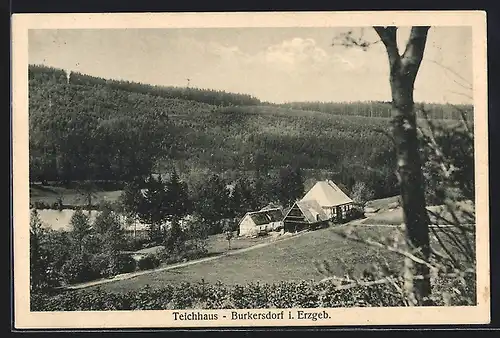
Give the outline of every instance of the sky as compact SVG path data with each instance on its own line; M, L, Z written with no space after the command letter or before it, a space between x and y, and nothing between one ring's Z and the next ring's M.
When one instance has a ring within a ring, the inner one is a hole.
M141 29L87 29L29 30L29 63L46 65L110 79L119 79L156 85L175 86L186 86L189 80L191 87L208 88L250 94L262 100L277 103L295 101L355 101L378 100L390 101L390 88L388 78L388 60L382 43L374 43L367 51L332 44L335 38L352 29L354 36L373 42L379 41L378 37L372 28L347 28L334 27L300 28L197 28ZM472 84L472 27L432 27L429 31L424 57L415 85L414 99L418 102L457 103L471 103L472 91L466 87ZM410 30L402 26L398 31L398 45L402 53Z

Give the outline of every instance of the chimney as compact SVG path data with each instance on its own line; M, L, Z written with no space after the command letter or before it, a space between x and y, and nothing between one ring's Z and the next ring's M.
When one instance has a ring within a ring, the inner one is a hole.
M328 179L327 182L332 188L336 189L336 187L335 183L331 180Z

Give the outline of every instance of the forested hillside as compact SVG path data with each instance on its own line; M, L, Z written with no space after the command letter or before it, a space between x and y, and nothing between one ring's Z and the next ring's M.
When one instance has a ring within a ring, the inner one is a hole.
M280 106L288 108L315 111L324 112L338 115L342 115L374 117L383 117L387 118L391 117L391 102L367 101L369 102L292 102L280 104ZM435 119L443 119L460 120L462 117L469 121L473 121L473 110L471 105L459 104L460 105L450 104L420 103L416 103L416 106L424 109L428 112L429 116ZM420 110L416 110L417 117L423 117Z
M384 133L389 127L389 119L335 114L331 112L314 111L301 105L302 110L265 104L250 96L216 91L188 88L157 87L122 81L113 81L72 73L69 79L62 70L38 66L29 66L30 168L30 181L118 180L126 181L136 176L176 168L182 177L190 177L193 173L210 171L234 178L255 173L276 173L279 168L290 164L310 173L325 172L348 188L359 182L366 183L378 198L397 193L391 142ZM347 105L345 110L350 111L357 105Z

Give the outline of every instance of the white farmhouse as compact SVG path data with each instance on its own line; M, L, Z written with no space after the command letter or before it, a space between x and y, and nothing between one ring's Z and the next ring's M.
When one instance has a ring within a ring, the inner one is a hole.
M251 237L258 236L259 234L280 229L283 225L283 214L280 208L276 208L268 209L267 208L259 211L250 212L246 213L239 223L239 236Z
M324 181L318 181L304 196L301 201L316 201L321 207L329 219L332 219L338 217L345 218L348 211L353 208L353 200L348 196L331 180L326 180Z

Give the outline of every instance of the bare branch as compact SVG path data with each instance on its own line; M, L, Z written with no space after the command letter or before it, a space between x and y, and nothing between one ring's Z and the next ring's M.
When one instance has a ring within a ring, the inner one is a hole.
M473 100L473 99L472 95L460 92L449 90L450 93L451 91L451 93L465 97L471 100Z
M455 224L452 226L459 228L460 228L470 233L474 233L475 231L473 227L471 227L461 224ZM446 222L447 222L451 221L439 214L430 210L428 210L428 213L435 217L436 219L440 219Z
M385 284L389 283L396 287L397 291L404 292L397 284L398 281L401 282L401 277L397 277L389 276L379 279L371 281L357 280L335 277L337 276L332 276L323 279L318 283L323 283L331 281L338 283L347 283L343 285L339 285L334 288L336 290L341 290L350 289L359 286L363 286L368 287L376 285ZM447 277L457 277L468 274L475 274L474 269L466 269L466 270L453 273L438 273L438 276ZM423 276L414 276L414 280L419 280L424 278L427 276Z
M464 235L464 240L462 244L465 248L468 254L468 258L475 261L475 257L474 250L471 244L469 243L467 235L462 228L458 228ZM460 223L457 216L454 211L452 206L448 203L445 203L449 213L450 213L454 220L455 224L459 225Z
M360 37L353 37L352 30L345 33L340 34L340 36L335 38L333 42L332 41L332 46L339 45L347 48L356 47L360 47L363 51L367 51L371 46L380 42L382 40L371 41L373 42L368 41L363 38L363 28L361 31ZM337 43L336 40L341 41Z
M343 278L335 277L337 276L331 276L333 277L328 277L321 280L320 283L322 283L330 281L334 281L340 283L347 283L347 284L336 286L335 289L338 290L349 289L358 286L371 286L383 284L386 284L394 281L394 278L390 277L387 277L380 279L372 281L355 280Z
M406 251L400 249L396 247L389 246L374 240L370 239L363 239L359 237L344 233L340 232L339 235L345 238L350 239L354 241L385 249L389 251L397 253L419 264L425 265L431 269L435 269L436 268L424 260L419 258L412 254Z
M446 66L445 66L438 62L434 60L427 60L425 61L431 62L437 65L450 72L459 78L467 83L467 85L461 85L471 90L473 89L473 87L469 80L466 79L458 73L452 69Z
M435 154L440 160L440 166L446 179L448 179L452 172L452 168L447 168L445 164L445 158L443 153L439 147L434 137L435 131L434 127L428 116L426 111L422 110L425 119L431 132L429 136L423 131L421 127L417 127L417 131L428 140L427 144L431 147Z
M460 114L461 120L467 132L468 136L472 135L471 129L468 123L467 118L467 112L456 105L452 105ZM470 137L471 141L473 138L474 137Z
M431 227L430 229L436 238L438 242L441 247L446 253L448 255L447 259L451 260L453 264L453 266L458 266L458 262L454 257L450 251L448 249L440 237L435 229ZM435 254L437 253L434 249L433 252Z
M463 84L456 80L457 79L450 78L454 83L458 85L464 89L468 90L472 90L473 89L472 86Z

